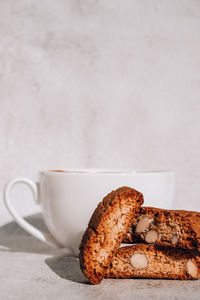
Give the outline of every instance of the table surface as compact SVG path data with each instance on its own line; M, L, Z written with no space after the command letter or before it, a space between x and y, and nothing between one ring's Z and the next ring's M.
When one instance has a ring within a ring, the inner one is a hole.
M66 249L53 250L27 233L14 222L5 218L5 210L4 212L3 225L0 221L0 300L15 299L52 299L72 299L116 299L138 299L159 299L200 299L200 281L157 280L141 279L106 279L98 286L89 285L80 270L78 259L70 256ZM45 231L45 227L40 214L36 213L27 218L28 221L39 228ZM0 218L4 208L2 207Z

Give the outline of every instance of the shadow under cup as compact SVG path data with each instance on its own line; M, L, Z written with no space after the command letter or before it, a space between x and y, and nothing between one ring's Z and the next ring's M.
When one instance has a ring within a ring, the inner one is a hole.
M165 208L169 209L173 209L174 187L174 172L170 171L146 172L137 172L130 170L106 170L84 169L82 170L52 170L40 172L39 180L38 184L27 178L17 178L9 182L6 186L4 192L4 198L6 206L8 210L19 225L34 236L49 245L56 247L64 247L69 249L74 254L76 254L82 235L86 228L92 214L100 201L110 192L122 186L129 186L143 193L145 206L152 206ZM25 220L18 215L11 203L10 198L10 191L13 185L18 183L23 183L29 186L33 194L34 199L41 207L43 217L50 234L42 232L31 225Z

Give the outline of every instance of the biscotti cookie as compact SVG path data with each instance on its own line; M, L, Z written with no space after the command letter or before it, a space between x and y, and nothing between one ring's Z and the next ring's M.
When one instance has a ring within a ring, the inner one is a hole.
M128 243L143 242L159 245L166 246L176 247L188 249L200 249L200 213L196 212L180 210L169 210L161 209L150 207L141 207L139 214L135 215L133 222L127 233L126 237L124 238L124 242Z
M156 278L179 279L200 279L200 258L196 252L192 251L171 248L169 247L160 247L151 245L141 244L136 244L136 245L125 247L120 248L115 254L109 267L106 272L105 277L110 278L133 278L137 277L148 278Z
M102 202L99 203L90 220L87 228L83 236L80 246L80 250L79 259L81 268L84 274L92 284L97 284L101 282L110 263L113 256L119 247L125 235L133 220L135 214L143 202L143 195L134 189L127 187L123 187L111 192L105 197Z

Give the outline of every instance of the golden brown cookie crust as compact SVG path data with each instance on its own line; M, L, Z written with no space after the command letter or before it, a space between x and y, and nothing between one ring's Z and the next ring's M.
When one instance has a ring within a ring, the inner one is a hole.
M87 228L83 236L80 246L80 250L79 259L81 268L84 274L92 284L97 284L101 282L110 263L113 256L119 247L125 235L133 220L135 213L143 203L143 196L140 192L128 187L122 187L114 191L113 191L104 198L102 202L99 203L90 220Z

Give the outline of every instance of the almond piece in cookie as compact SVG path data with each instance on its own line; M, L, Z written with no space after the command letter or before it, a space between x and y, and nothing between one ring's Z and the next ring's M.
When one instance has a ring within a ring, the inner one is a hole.
M146 232L149 228L151 223L152 223L153 219L147 216L145 216L141 218L138 222L136 227L135 232L139 234L140 233Z
M131 264L134 267L132 268L138 269L142 269L147 267L148 263L146 256L144 253L135 253L131 256L130 260Z
M136 245L125 247L119 248L114 256L110 265L106 272L105 277L110 278L155 278L180 279L186 280L189 279L200 279L200 258L197 252L193 251L189 251L167 247L160 247L151 245L143 244L136 244Z
M153 230L149 230L151 231L148 231L146 235L145 240L147 243L151 244L155 243L158 238L158 234L157 231Z
M108 268L115 253L119 247L133 220L135 214L139 208L143 203L143 196L140 192L128 187L122 187L114 191L113 191L104 198L102 202L99 203L90 220L87 228L83 236L80 246L80 255L79 253L80 266L84 274L92 284L96 284L100 283L104 276L107 268Z

